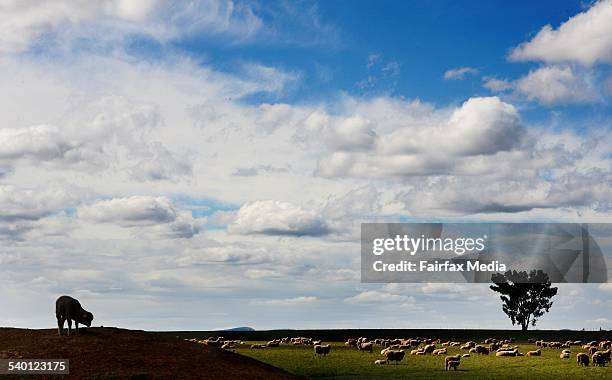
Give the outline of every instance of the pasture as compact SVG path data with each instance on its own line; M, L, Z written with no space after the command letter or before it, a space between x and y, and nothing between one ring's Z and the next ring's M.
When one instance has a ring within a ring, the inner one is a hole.
M380 354L381 346L376 346L373 353L360 352L356 348L345 346L343 342L323 342L332 345L330 356L315 358L312 346L297 346L289 344L263 349L250 349L250 344L265 344L265 341L248 341L236 348L235 352L283 369L291 373L309 378L320 379L403 379L407 378L440 379L458 378L465 379L568 379L612 379L612 367L579 367L576 361L576 352L585 352L579 347L572 347L571 359L559 359L560 349L542 348L542 357L496 357L494 353L487 355L472 354L467 358L463 358L457 371L445 371L444 364L445 355L437 356L411 356L407 354L400 364L374 365L375 360L385 358ZM525 353L538 348L534 343L517 342L520 351ZM455 347L447 347L448 355L463 354L468 352Z

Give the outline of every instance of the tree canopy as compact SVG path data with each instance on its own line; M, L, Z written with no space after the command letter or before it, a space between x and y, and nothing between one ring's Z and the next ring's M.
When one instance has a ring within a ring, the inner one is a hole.
M502 308L511 320L513 325L519 324L523 331L527 331L530 324L534 326L539 318L549 311L553 303L551 300L557 293L557 288L551 286L548 275L540 270L533 270L528 273L525 271L514 271L506 271L504 274L498 273L492 275L492 282L495 284L490 286L492 290L501 294Z

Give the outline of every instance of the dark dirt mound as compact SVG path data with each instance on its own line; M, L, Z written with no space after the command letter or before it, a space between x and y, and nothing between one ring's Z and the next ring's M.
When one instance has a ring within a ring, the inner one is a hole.
M56 330L37 330L0 328L0 358L59 359L70 359L70 376L59 376L39 375L28 377L35 379L94 379L99 380L124 379L292 379L296 377L281 370L247 357L164 334L111 328L93 328L82 330L80 335L58 336ZM28 378L21 376L17 378Z

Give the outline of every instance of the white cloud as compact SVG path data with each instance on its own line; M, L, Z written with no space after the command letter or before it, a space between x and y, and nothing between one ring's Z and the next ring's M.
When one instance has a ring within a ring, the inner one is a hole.
M82 197L87 195L74 188L71 189L58 184L39 189L23 188L10 185L0 185L0 206L2 213L0 220L9 222L14 221L31 221L38 220L67 208L73 207L79 204Z
M577 69L570 66L550 65L531 70L528 74L513 81L503 80L492 78L486 78L483 86L494 92L503 92L511 89L517 97L540 103L547 106L577 103L594 103L602 100L605 89L600 83L598 76L595 72L582 69Z
M401 70L400 64L397 62L392 61L392 62L387 63L381 70L382 71L384 75L390 76L392 77L397 76L400 74Z
M444 80L460 80L464 79L467 74L477 74L478 70L474 68L468 67L459 67L461 68L450 69L445 72L443 76Z
M470 98L462 106L452 110L450 114L443 112L432 117L431 113L421 116L422 109L416 109L416 114L410 115L413 111L408 107L398 107L396 119L384 118L372 120L372 124L379 127L371 134L377 138L375 146L361 152L354 152L341 146L335 146L330 153L319 160L317 174L326 177L350 176L361 177L373 177L442 174L455 172L461 168L461 163L472 156L491 155L516 149L522 145L525 129L515 108L496 97L487 98ZM370 110L370 115L382 115L378 109Z
M483 80L484 81L483 86L488 89L494 92L502 92L513 88L513 84L510 81L496 78L492 77L484 77Z
M143 34L162 42L196 34L223 36L235 41L242 41L253 37L263 26L262 20L255 15L250 5L231 1L207 0L194 1L178 6L170 2L154 0L132 1L128 0L90 1L77 0L73 1L62 0L49 2L48 1L15 1L3 2L0 6L0 52L20 52L28 49L32 43L42 36L52 34L64 40L72 40L76 42L79 38L92 39L99 43L103 41L119 41L127 35Z
M172 204L170 200L164 197L137 196L126 198L120 198L108 200L100 200L91 205L85 206L79 209L79 217L103 223L118 223L130 226L146 225L173 222L177 217L177 211Z
M198 226L188 213L178 209L167 197L137 196L123 198L115 198L108 200L100 200L90 205L81 206L77 211L78 217L83 220L91 221L97 223L107 223L127 227L145 227L149 226L160 227L161 236L169 238L190 238L199 232Z
M515 84L517 92L523 94L530 100L534 100L547 105L555 104L576 103L581 103L597 101L599 97L593 77L585 73L577 74L568 66L563 67L557 66L546 66L544 67L530 71L527 75L517 80Z
M26 157L32 157L37 159L46 160L52 159L63 156L65 152L72 149L68 141L62 141L59 130L56 126L46 125L38 125L25 128L6 128L0 129L0 159L12 159Z
M294 72L287 72L274 67L253 63L243 64L241 76L246 80L253 83L252 89L246 89L251 93L259 92L280 93L288 88L287 87L299 80L301 74Z
M511 52L509 58L516 61L536 60L550 63L573 62L586 66L590 66L596 63L612 63L612 11L612 1L604 0L597 2L589 9L572 17L555 29L550 25L544 26L531 41L521 44Z
M372 291L364 291L354 296L346 298L344 302L354 304L367 303L376 303L399 302L403 303L415 301L414 299L408 296L406 296L371 290Z
M308 210L290 203L277 201L267 200L269 201L259 201L247 203L240 208L233 223L229 227L229 231L234 233L247 234L281 235L292 236L320 236L330 233L329 227L321 215L317 212L313 210Z
M289 305L287 306L295 305L299 305L310 304L318 301L318 298L314 296L299 296L299 297L279 299L255 300L250 303L262 305Z

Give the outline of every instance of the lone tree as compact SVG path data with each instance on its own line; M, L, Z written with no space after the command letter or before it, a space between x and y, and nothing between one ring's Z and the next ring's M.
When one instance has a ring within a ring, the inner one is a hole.
M502 309L508 315L511 320L513 325L520 324L523 331L527 331L529 325L535 326L537 319L544 315L544 313L549 311L553 303L551 300L557 293L557 287L551 287L551 283L547 274L540 270L532 270L529 274L525 271L508 271L503 274L498 273L492 275L492 282L495 284L490 286L492 290L501 294L500 298L503 304Z

